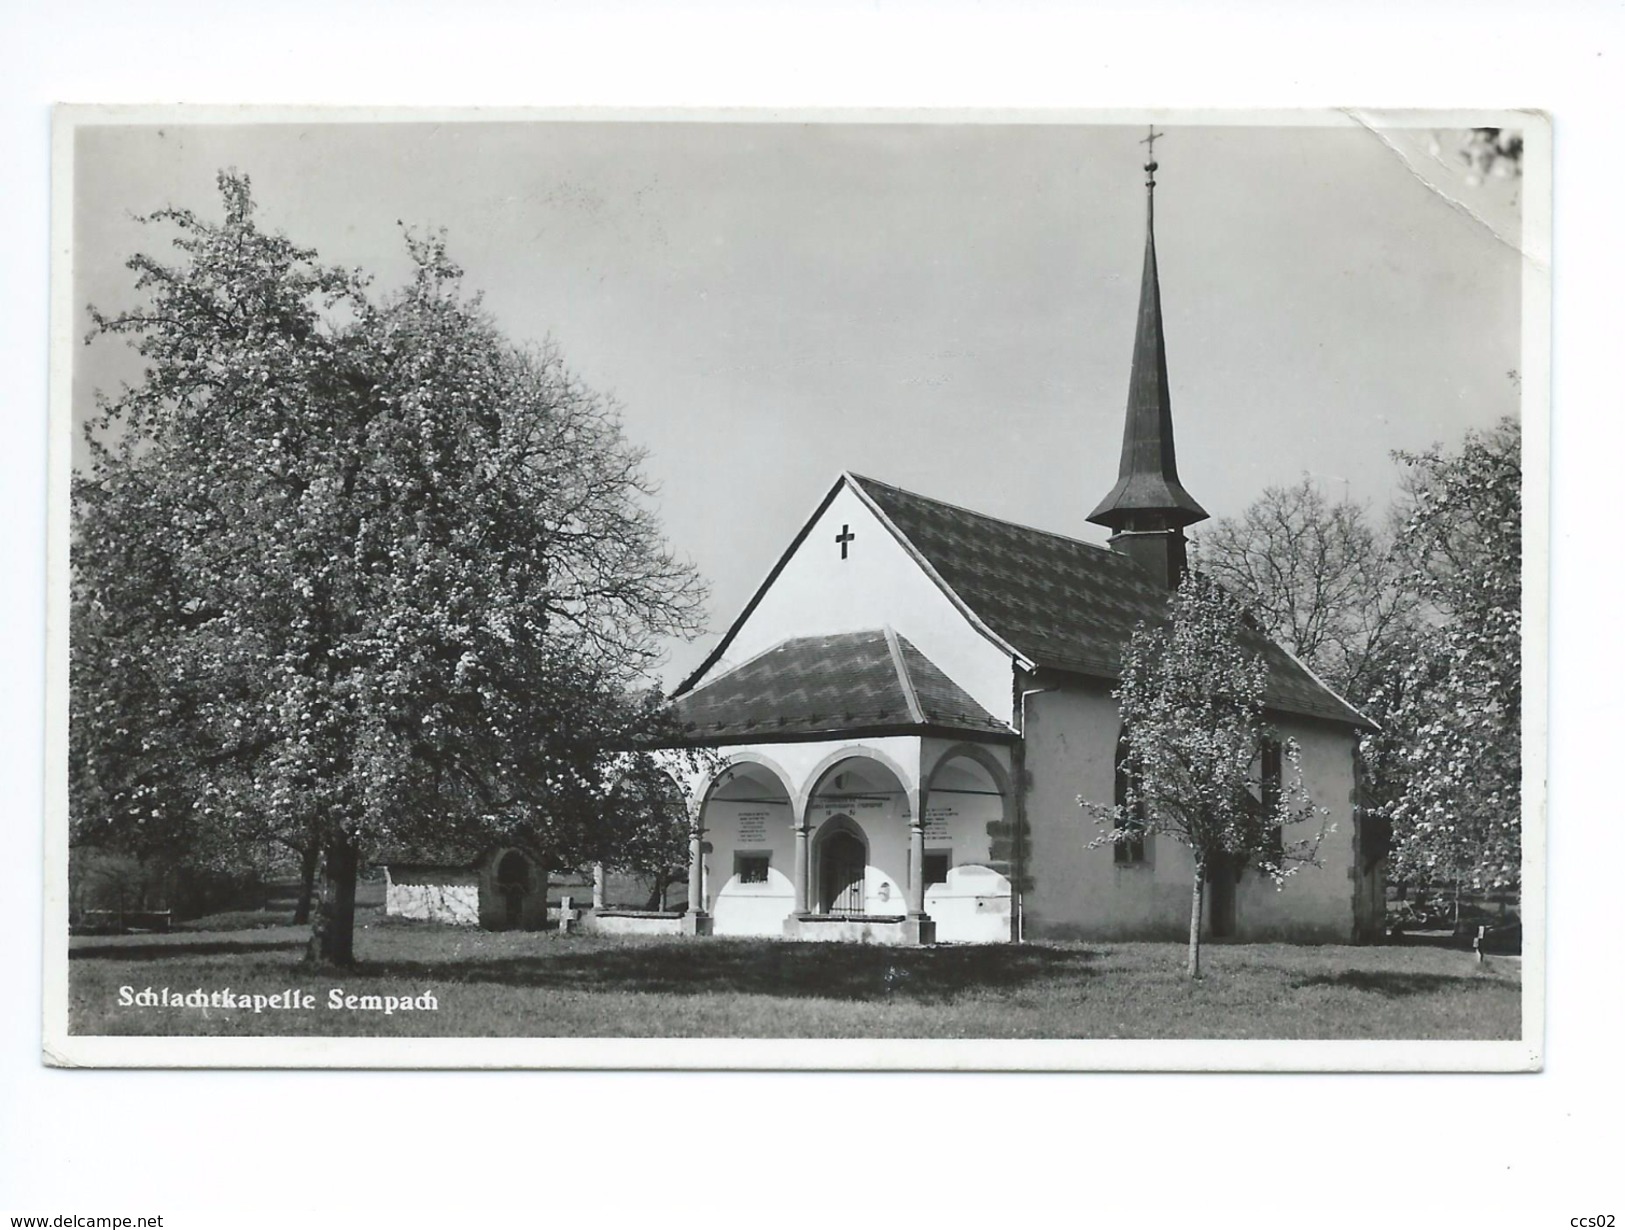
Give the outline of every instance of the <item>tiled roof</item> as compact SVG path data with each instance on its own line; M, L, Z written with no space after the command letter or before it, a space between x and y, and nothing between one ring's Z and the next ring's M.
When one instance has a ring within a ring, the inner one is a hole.
M406 867L433 867L472 868L490 848L490 843L481 844L471 840L465 841L454 839L430 839L415 843L399 843L380 849L372 859L373 864Z
M936 665L905 638L898 636L901 656L921 710L930 724L978 729L1010 729L1007 725L994 719L971 698Z
M849 479L881 511L914 550L986 628L1036 665L1116 680L1122 651L1141 620L1153 624L1165 616L1167 593L1129 557L1107 548L980 514L853 474ZM1267 702L1277 710L1361 725L1370 724L1284 650L1259 633L1254 644L1271 668Z
M859 730L908 732L930 728L1010 735L1010 728L981 707L906 639L882 630L789 639L674 700L686 734L697 741L804 736L826 732Z

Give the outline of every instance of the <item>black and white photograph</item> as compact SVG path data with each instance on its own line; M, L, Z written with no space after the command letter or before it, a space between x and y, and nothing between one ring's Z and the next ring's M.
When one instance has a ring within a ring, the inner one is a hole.
M490 116L73 108L57 115L58 413L58 753L49 855L48 1046L63 1062L603 1066L1525 1068L1539 1064L1540 830L1543 752L1526 739L1528 702L1543 698L1544 586L1528 589L1526 501L1544 502L1545 356L1548 125L1538 115L1154 114L1131 116Z
M820 4L287 0L252 7L62 0L0 8L6 510L0 542L5 850L0 875L0 1225L109 1230L514 1226L1442 1227L1596 1230L1618 1223L1618 752L1625 656L1617 622L1619 129L1625 13L1597 5L1078 5L881 0Z

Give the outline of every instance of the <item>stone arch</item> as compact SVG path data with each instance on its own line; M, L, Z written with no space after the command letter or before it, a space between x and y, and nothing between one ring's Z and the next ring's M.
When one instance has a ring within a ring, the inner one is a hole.
M1012 794L1012 784L1009 772L983 744L966 741L950 746L935 760L922 786L924 790L929 790L929 783L934 780L941 769L955 759L961 758L971 760L987 771L995 786L1006 801L1007 810Z
M1016 935L1017 885L1028 880L1028 843L1018 829L1020 806L1014 791L1013 774L987 745L968 741L946 747L931 766L920 799L925 828L922 858L924 904L940 939L975 942L1010 939Z
M656 765L655 772L669 781L674 795L680 798L687 799L688 792L674 773L669 769ZM618 793L631 775L629 770L622 770L611 780L606 793L612 797Z
M810 824L812 802L822 781L840 764L848 760L870 760L882 766L890 772L906 795L912 798L918 794L920 782L897 761L883 750L860 744L852 744L836 750L822 758L807 775L800 798L793 796L798 814L804 824Z
M546 875L529 852L518 847L508 846L493 851L487 863L491 898L490 908L482 910L484 924L489 929L520 929L532 924L536 914L535 894L540 887L545 912Z
M821 914L847 914L864 912L867 869L871 859L869 838L861 825L848 815L838 814L825 821L812 836L810 844L812 863L812 890L816 911Z
M698 801L696 815L703 816L704 807L719 788L725 785L731 771L742 765L751 765L763 769L772 776L794 808L797 801L797 795L788 773L774 759L754 751L742 750L728 754L728 762L705 784Z
M734 756L702 789L696 814L698 823L691 845L691 889L698 892L712 918L713 933L728 935L779 935L795 904L795 799L780 766L767 756L748 753Z
M637 867L622 865L614 867L620 903L651 909L667 909L667 893L687 878L688 853L687 844L695 821L691 795L675 772L659 759L631 756L606 789L606 802L610 803L608 822L615 825L624 821L617 808L622 803L642 809L663 831L669 828L680 849L669 850L669 859ZM594 867L594 903L606 900L611 880L601 864Z
M934 762L921 791L921 806L923 811L942 771L951 767L956 760L968 761L986 773L999 798L1000 812L997 832L990 828L990 837L996 847L993 856L996 862L1007 864L1014 863L1012 844L1016 819L1016 802L1011 774L985 746L970 742L962 742L946 749ZM1007 846L1001 852L998 848L1001 844Z
M820 915L831 906L824 844L840 828L827 828L828 822L842 817L859 835L866 864L861 887L867 904L876 912L905 912L912 875L911 819L917 809L918 789L913 779L894 758L862 744L848 746L824 757L806 781L798 832L806 843L806 904L811 915ZM851 904L835 908L834 913L859 913ZM857 779L849 784L840 784L843 773Z

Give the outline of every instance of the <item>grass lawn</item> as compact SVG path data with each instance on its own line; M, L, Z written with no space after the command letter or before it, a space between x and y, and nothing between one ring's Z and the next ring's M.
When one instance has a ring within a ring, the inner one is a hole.
M1299 947L1279 944L1210 946L1204 950L1205 978L1193 984L1183 976L1183 945L1054 943L902 949L747 940L624 939L548 933L492 933L428 924L382 922L369 910L358 921L356 971L318 975L300 966L306 929L289 927L144 936L77 937L70 941L70 1031L75 1034L448 1036L596 1036L1065 1038L1516 1039L1520 1036L1520 962L1502 960L1478 966L1463 952L1421 947ZM292 987L315 995L314 1009L269 1011L121 1006L121 987L272 994ZM439 1005L435 1011L338 1011L326 1007L332 987L349 994L408 996L431 990Z

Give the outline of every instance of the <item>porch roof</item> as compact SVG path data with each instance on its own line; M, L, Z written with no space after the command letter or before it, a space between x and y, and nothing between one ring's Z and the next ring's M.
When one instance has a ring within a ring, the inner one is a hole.
M1013 738L1011 726L986 711L911 643L888 629L789 639L674 700L685 737L696 743L791 740L835 733L907 734L939 731Z

